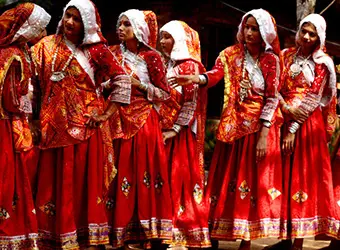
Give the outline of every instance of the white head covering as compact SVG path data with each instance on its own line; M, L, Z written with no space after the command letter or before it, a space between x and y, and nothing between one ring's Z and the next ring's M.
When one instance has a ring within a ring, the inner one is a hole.
M174 40L174 44L170 56L170 58L175 61L187 59L192 59L198 62L201 62L200 53L200 43L198 33L190 27L184 22L176 20L174 20L165 24L160 30L160 32L164 31L170 34Z
M122 17L122 16L126 16L129 20L130 21L135 35L138 41L143 43L148 46L150 33L149 28L147 23L145 20L144 12L136 9L130 9L120 14L118 20L118 24L119 26L119 22Z
M245 18L246 18L250 15L254 17L258 23L261 36L266 45L265 50L275 50L272 46L272 44L277 37L277 33L271 15L266 11L260 8L261 9L255 9L250 11L243 15L241 23L239 25L238 29L237 38L240 43L243 43L245 39L244 40L243 27L242 28L244 21L245 23Z
M20 36L26 37L27 41L28 41L33 39L39 35L46 27L50 21L51 17L43 8L35 4L34 3L34 8L31 14L25 23L22 25L13 38L12 42L16 41Z
M96 18L96 10L94 5L91 1L87 0L72 0L65 6L62 19L59 22L57 30L57 33L59 33L62 26L62 22L66 11L69 7L73 7L77 8L80 13L83 22L84 28L84 35L83 44L93 44L102 41L102 39L99 34L101 31Z
M334 63L332 59L323 51L325 49L326 29L326 21L321 15L317 14L311 14L302 19L299 25L299 29L296 35L296 43L299 38L299 33L304 23L310 23L314 25L316 29L320 42L320 46L313 53L313 61L318 64L325 64L327 67L330 73L328 85L323 92L328 94L324 94L321 100L321 103L324 107L328 104L336 93L336 76Z

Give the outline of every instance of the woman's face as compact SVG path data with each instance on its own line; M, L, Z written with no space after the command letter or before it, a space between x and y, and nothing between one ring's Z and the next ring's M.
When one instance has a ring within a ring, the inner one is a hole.
M63 28L66 38L73 42L76 41L82 40L82 39L84 35L84 27L82 19L80 13L77 8L73 7L69 7L66 11L63 20Z
M127 17L123 15L119 21L118 25L118 29L117 31L118 37L120 41L126 41L131 40L135 38L132 25L131 24L131 23Z
M319 44L319 38L316 29L314 25L310 23L304 23L301 27L298 37L298 42L301 46L311 50L314 50Z
M160 43L163 53L169 58L174 45L174 40L172 36L167 32L166 31L162 31L161 34L161 38Z
M253 16L249 16L247 19L247 20L244 27L244 33L245 43L250 45L261 44L262 44L262 39L258 24L256 20Z

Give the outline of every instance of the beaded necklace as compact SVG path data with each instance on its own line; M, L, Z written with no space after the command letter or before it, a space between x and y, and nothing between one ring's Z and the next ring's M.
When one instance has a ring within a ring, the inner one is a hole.
M55 64L58 53L59 48L58 46L55 52L52 57L52 63L51 70L52 74L50 78L51 81L56 82L60 81L60 80L64 79L65 75L65 71L66 69L69 65L75 54L75 51L73 51L71 55L69 57L65 64L61 70L62 71L59 71L55 72Z

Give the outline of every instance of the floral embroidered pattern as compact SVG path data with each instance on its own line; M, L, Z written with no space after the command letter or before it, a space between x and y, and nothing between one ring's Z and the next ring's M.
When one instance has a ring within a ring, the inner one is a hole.
M5 220L9 218L10 218L9 213L4 208L0 208L0 221Z
M268 194L271 196L272 200L274 200L279 196L281 195L281 192L273 187L274 188L272 188L268 190Z
M110 199L107 199L106 203L106 207L109 211L110 210L114 207L114 200L112 198L108 198Z
M121 189L124 195L127 197L130 191L131 186L126 177L125 176L121 185Z
M292 199L299 203L305 202L308 198L308 197L307 193L306 193L301 190L298 191L298 192L294 194L292 198L294 198Z
M40 205L40 210L46 214L50 216L55 216L56 214L56 208L55 204L51 202L47 202L45 205L41 206Z
M162 179L160 174L157 174L157 177L155 181L155 188L158 193L160 193L163 185L164 185L164 183Z
M145 187L150 188L151 183L150 179L151 179L150 175L146 170L144 173L144 178L143 183L147 186Z
M184 212L185 211L185 207L182 205L180 205L179 208L178 212L178 216L181 216Z
M195 200L197 204L200 204L202 200L203 196L203 191L199 185L197 183L194 187L193 194Z
M217 196L213 195L215 196L211 196L210 199L210 204L215 207L217 204Z
M247 184L246 180L244 180L239 187L240 195L241 199L243 199L247 196L250 191L250 189Z

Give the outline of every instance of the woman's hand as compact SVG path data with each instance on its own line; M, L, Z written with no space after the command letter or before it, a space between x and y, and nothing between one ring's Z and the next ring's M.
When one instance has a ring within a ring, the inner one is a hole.
M282 149L284 154L289 154L293 153L294 149L295 137L295 132L294 134L290 133L289 133L284 137L283 142Z
M266 155L267 147L267 137L261 135L258 140L256 147L256 162L258 163L262 160L263 160Z
M178 134L173 130L168 130L170 131L166 131L162 133L163 141L165 145L166 141L167 140L171 138L176 136Z
M84 114L84 117L88 117L89 118L86 122L85 124L93 128L101 127L99 126L104 122L108 120L109 116L110 115L103 113L105 114L99 115L95 114L91 116L92 115L86 114Z
M308 113L298 108L293 108L292 106L289 110L290 116L296 121L300 124L302 124L308 117Z
M168 80L169 83L172 88L176 88L178 86L184 86L192 84L199 83L199 75L176 75L178 76L169 77Z
M135 78L131 76L130 78L131 84L131 85L139 88L141 86L141 82Z
M29 122L29 125L32 137L33 143L34 145L38 145L40 141L41 137L40 122L40 120L31 120L33 121Z

